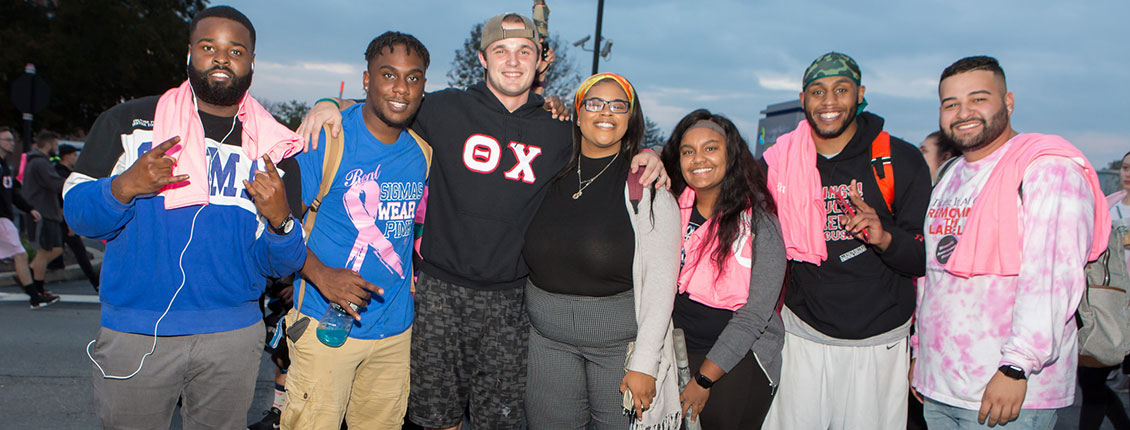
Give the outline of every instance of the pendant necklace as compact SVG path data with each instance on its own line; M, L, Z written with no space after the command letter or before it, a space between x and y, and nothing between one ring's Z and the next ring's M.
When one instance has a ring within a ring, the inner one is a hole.
M578 160L577 173L579 184L578 191L572 195L572 199L577 200L583 195L583 190L587 187L607 170L614 161L618 158L619 153L618 151L603 169L590 179L586 180L581 180L580 160Z

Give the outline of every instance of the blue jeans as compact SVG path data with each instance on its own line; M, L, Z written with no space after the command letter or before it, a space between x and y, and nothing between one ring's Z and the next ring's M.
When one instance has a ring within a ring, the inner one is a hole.
M941 403L929 398L925 398L924 409L924 417L927 423L927 427L932 430L960 430L996 428L978 422L978 410L970 410ZM1006 430L1053 430L1057 419L1057 409L1022 409L1017 419L996 426Z

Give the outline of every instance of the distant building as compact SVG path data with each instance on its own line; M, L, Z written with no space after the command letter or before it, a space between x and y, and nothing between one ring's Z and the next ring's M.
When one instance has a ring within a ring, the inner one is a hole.
M795 129L798 123L805 119L804 113L799 99L770 105L760 113L765 116L759 122L754 151L755 157L760 157L768 147L774 144L778 137Z
M1122 189L1120 173L1118 170L1112 170L1108 169L1099 170L1096 172L1099 178L1101 190L1108 195L1113 193Z

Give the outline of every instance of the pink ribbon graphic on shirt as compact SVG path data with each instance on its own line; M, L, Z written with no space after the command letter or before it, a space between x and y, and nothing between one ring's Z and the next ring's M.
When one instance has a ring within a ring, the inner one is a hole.
M380 185L374 180L353 185L343 196L343 202L347 213L351 221L358 231L358 236L348 257L346 264L354 271L359 273L368 249L372 247L375 254L388 269L402 278L404 277L401 259L390 242L376 224L380 206Z

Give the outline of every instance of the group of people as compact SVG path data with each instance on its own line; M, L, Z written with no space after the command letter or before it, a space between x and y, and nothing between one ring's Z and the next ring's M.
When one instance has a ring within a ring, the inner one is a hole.
M96 291L99 287L99 275L92 265L89 254L81 238L73 233L63 221L61 192L64 181L77 160L79 149L71 145L59 143L61 135L46 129L36 134L30 151L23 153L19 134L15 129L4 126L0 128L0 208L0 258L12 259L16 279L28 295L31 309L43 308L59 301L60 297L44 288L47 270L62 266L63 245L71 249L82 271ZM14 208L29 215L35 257L29 262ZM9 166L9 157L19 161L16 169Z
M936 179L918 149L884 131L884 120L867 110L859 65L836 51L817 58L804 72L801 99L806 119L756 160L730 118L700 108L684 116L660 152L643 149L644 109L635 87L622 75L602 72L583 81L565 113L537 93L549 63L532 19L505 13L485 21L479 51L483 83L424 94L429 52L413 35L386 31L365 49L364 100L319 99L296 134L279 124L247 93L254 70L255 29L248 18L231 7L208 7L191 19L185 83L163 94L122 103L99 116L64 190L66 219L77 233L107 241L101 294L103 326L90 346L97 414L105 428L166 427L179 398L185 428L241 428L251 402L264 339L258 300L268 279L296 274L285 324L289 365L274 402L282 429L399 428L406 418L425 428L517 429L655 428L905 429L909 392L922 396L929 428L1052 428L1057 409L1073 404L1077 357L1074 312L1086 284L1082 268L1106 249L1111 222L1094 170L1078 150L1058 136L1016 132L1010 127L1013 99L998 61L984 56L962 58L941 72L938 136L961 152ZM336 311L354 318L347 340L337 346L323 337L323 316Z

